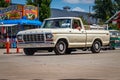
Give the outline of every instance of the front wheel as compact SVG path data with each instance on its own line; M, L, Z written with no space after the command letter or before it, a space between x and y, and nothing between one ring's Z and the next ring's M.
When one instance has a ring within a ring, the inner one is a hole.
M99 53L101 49L101 42L96 40L96 42L95 40L91 48L92 53Z
M25 55L30 56L34 55L35 51L35 49L26 48L22 49L24 50Z
M57 42L55 46L54 51L57 55L61 55L66 54L67 50L67 43L63 40L61 40Z

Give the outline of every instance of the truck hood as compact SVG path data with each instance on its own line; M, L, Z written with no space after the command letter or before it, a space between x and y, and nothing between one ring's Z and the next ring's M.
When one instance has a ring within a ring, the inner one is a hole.
M40 29L31 29L18 32L18 34L32 34L45 33L59 33L68 32L72 30L69 28L65 28L61 29L63 28L53 29L44 29L38 28Z

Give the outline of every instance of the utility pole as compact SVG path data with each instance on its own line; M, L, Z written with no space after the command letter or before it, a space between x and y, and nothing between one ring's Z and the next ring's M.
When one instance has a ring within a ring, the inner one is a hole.
M91 14L91 10L90 12L91 6L89 6L89 26L91 23L90 16Z

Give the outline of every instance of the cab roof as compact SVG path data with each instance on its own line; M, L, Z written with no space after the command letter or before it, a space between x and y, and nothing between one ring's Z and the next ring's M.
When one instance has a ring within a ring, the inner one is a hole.
M44 20L56 19L81 19L78 17L56 17L54 18L48 18Z

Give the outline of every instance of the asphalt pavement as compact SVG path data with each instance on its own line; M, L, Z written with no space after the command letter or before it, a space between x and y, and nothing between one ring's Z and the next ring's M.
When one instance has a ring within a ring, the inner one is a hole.
M53 53L42 52L38 52L33 56L26 56L24 55L22 49L21 51L20 49L21 53L15 53L16 51L16 49L11 49L11 52L13 52L13 54L5 54L3 53L7 50L3 49L0 49L0 80L120 80L120 49L113 50L101 51L101 53L95 54L94 54L89 51L84 51L86 52L80 51L80 50L69 55L56 55L52 52Z

